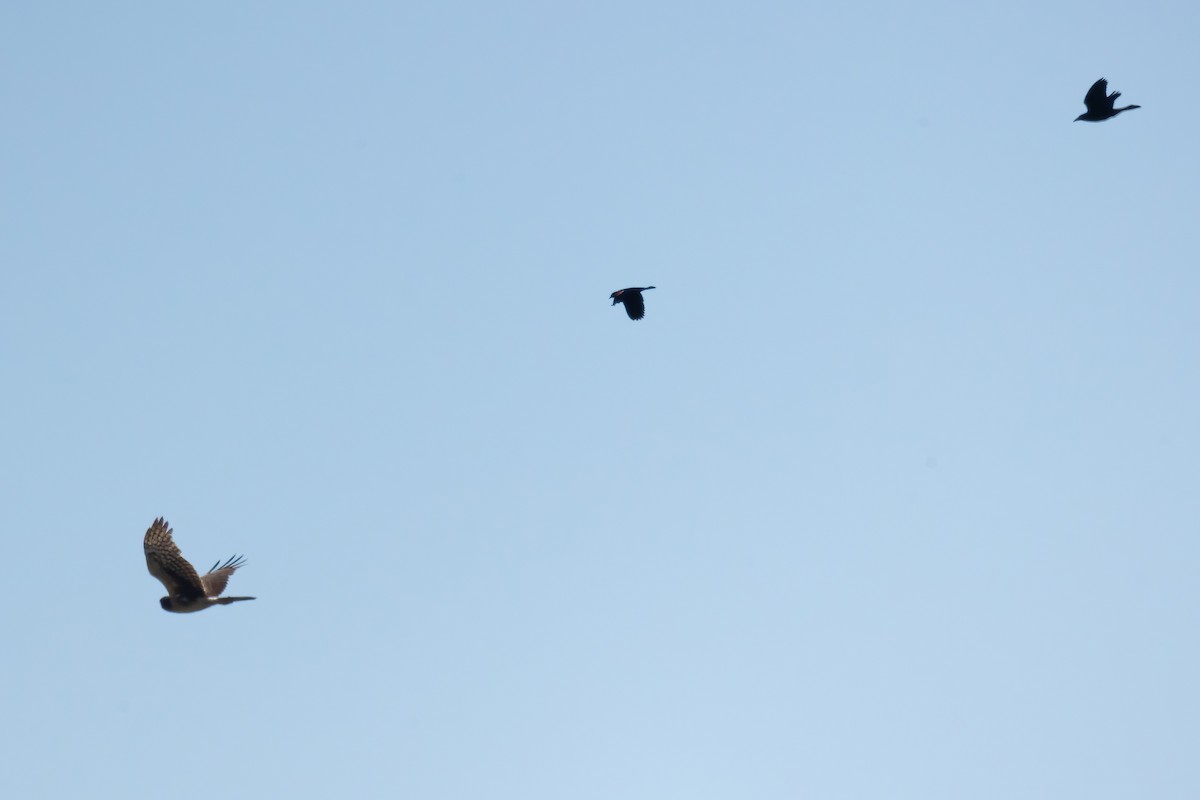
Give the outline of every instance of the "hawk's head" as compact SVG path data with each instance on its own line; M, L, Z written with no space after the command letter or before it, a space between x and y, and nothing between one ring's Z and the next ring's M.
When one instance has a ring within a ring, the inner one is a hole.
M164 611L173 611L174 607L171 598L168 596L160 598L160 604Z

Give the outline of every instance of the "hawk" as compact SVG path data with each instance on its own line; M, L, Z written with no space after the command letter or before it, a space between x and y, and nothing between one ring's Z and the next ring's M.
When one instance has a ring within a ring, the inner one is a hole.
M173 540L173 531L163 518L159 516L145 533L144 548L147 567L151 575L160 581L166 588L169 595L160 599L160 605L166 611L178 613L188 613L202 610L217 604L226 605L234 602L255 599L254 597L220 597L231 575L245 563L241 556L232 556L223 565L218 561L203 577L199 576L194 567L186 560Z
M613 307L619 302L623 304L627 314L631 320L639 320L644 317L645 309L642 292L656 288L652 286L647 287L632 287L613 292L610 296Z
M1115 108L1115 101L1121 96L1120 92L1107 93L1107 79L1101 78L1090 87L1084 99L1087 111L1076 118L1075 121L1099 122L1112 117L1126 110L1139 109L1140 105L1130 105L1120 108Z

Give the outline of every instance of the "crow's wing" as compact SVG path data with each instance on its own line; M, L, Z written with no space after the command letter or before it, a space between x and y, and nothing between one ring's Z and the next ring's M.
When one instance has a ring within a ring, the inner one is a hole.
M1107 79L1101 78L1094 83L1085 95L1084 102L1089 111L1093 112L1103 110L1112 107L1112 100L1108 99L1106 95L1107 91Z
M645 314L644 298L640 292L630 292L623 295L621 299L624 305L629 318L633 320L639 320L643 318Z

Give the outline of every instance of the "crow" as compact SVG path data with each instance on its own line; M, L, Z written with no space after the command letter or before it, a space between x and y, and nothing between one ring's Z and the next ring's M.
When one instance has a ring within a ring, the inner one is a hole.
M616 291L611 294L612 303L614 307L618 302L623 303L627 314L631 320L639 320L644 317L645 309L642 292L656 288L652 286L647 287L632 287Z
M1141 107L1137 105L1130 105L1120 108L1114 108L1115 101L1121 96L1121 92L1115 92L1110 95L1107 94L1107 79L1101 78L1094 83L1088 91L1084 99L1087 109L1086 113L1080 115L1075 121L1099 122L1114 116L1124 111Z

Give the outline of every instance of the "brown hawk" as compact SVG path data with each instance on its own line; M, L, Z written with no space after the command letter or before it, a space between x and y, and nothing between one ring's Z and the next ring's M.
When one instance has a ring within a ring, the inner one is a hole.
M218 597L225 589L230 576L245 563L241 556L232 556L223 565L218 561L202 578L184 557L172 538L173 532L163 518L159 516L146 532L144 539L144 552L149 572L165 586L169 595L160 599L160 605L164 610L177 613L195 612L219 604L224 605L239 601L256 599L253 597Z

